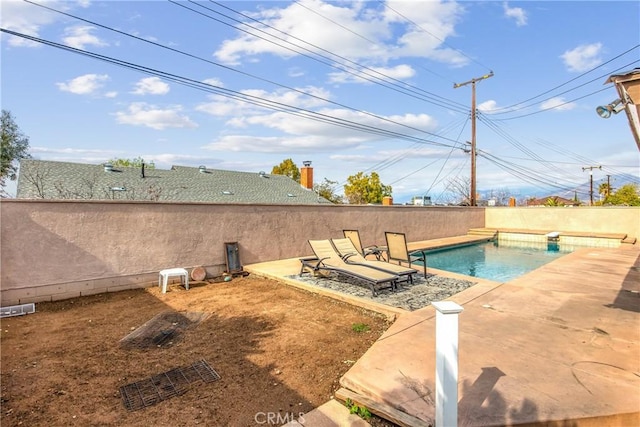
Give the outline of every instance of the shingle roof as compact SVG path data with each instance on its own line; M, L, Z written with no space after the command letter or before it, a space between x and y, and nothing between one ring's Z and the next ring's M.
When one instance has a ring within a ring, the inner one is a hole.
M142 175L142 169L137 167L114 167L109 172L104 165L98 165L24 159L21 161L17 189L17 198L73 199L178 201L197 202L258 204L262 203L283 204L325 204L330 202L286 176L256 173L178 166L173 166L170 170L145 168L144 179Z

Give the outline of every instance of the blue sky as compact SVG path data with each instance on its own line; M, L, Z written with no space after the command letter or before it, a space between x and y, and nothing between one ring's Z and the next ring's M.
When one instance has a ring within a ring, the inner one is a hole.
M288 157L301 167L304 160L313 161L315 182L335 181L338 194L349 175L377 172L384 184L393 186L394 202L401 203L421 194L446 203L452 196L447 188L453 180L464 180L470 176L470 156L464 149L471 138L470 112L472 85L453 86L494 72L494 76L477 82L477 189L483 194L505 191L518 197L570 194L589 180L588 166L602 166L593 172L595 183L624 174L640 183L640 156L624 113L602 120L594 109L618 98L614 86L604 84L609 75L640 68L640 4L636 1L533 1L529 2L341 1L300 0L295 2L265 1L204 2L138 1L36 1L56 12L25 1L3 0L1 4L1 108L11 111L22 131L30 138L31 154L38 159L100 164L111 158L143 158L161 168L182 165L246 171L267 171Z

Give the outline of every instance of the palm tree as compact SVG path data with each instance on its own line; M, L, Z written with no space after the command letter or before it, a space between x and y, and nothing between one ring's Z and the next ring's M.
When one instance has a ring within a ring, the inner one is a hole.
M601 183L598 188L598 193L604 196L605 198L609 196L611 192L611 187L609 183L603 182L605 183Z

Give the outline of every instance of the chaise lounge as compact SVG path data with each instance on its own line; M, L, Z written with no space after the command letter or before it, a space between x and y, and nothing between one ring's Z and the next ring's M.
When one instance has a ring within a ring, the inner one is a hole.
M413 275L418 273L418 271L412 268L394 264L384 261L366 259L363 255L359 253L357 249L349 238L331 239L337 252L346 263L353 265L361 265L369 267L392 274L398 275L401 280L413 283Z
M383 260L383 249L375 245L363 247L358 230L343 230L344 237L349 238L358 252L362 254L365 258L369 255L374 255L378 261Z
M309 270L314 273L322 271L335 273L356 279L367 284L371 290L374 297L377 296L377 290L385 288L395 289L399 276L363 265L349 264L344 261L336 251L330 240L308 240L309 244L315 254L315 258L300 258L302 264L300 274L301 276L305 270Z
M393 260L399 263L403 262L408 263L411 268L412 263L417 261L422 263L424 276L428 281L427 270L427 261L425 252L421 251L409 252L407 244L406 236L404 233L394 232L385 232L385 239L387 243L387 256L389 261Z

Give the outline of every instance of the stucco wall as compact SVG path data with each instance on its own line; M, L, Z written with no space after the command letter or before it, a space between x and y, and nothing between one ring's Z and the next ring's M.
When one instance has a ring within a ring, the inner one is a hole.
M485 227L490 228L514 228L519 229L606 233L614 233L627 234L633 237L640 238L640 207L517 207L504 208L491 208L485 210Z
M244 264L309 255L307 240L341 237L343 229L359 229L364 244L384 244L384 231L406 232L409 241L414 241L465 234L471 228L484 227L484 208L389 206L316 205L310 206L189 204L173 203L5 200L0 203L0 267L0 299L3 306L19 303L68 298L88 294L147 286L157 279L158 271L167 268L204 266L212 273L224 271L224 242L239 242L240 260Z

